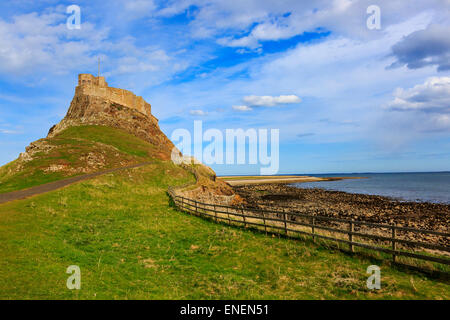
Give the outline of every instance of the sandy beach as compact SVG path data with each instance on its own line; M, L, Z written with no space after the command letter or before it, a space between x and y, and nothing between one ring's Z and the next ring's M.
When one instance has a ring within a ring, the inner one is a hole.
M355 179L360 179L365 177L323 177L301 176L277 175L279 176L226 176L218 177L218 179L222 180L228 183L232 186L256 185L263 184L283 184L303 182L331 181L332 180Z

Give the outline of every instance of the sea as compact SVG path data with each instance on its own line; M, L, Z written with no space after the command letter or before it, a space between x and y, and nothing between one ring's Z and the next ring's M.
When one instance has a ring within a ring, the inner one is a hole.
M365 179L347 179L335 181L327 181L300 183L292 184L297 188L319 188L327 190L343 191L349 193L375 195L386 196L401 201L427 202L434 203L450 204L450 172L434 172L432 173L366 173L344 174L306 174L306 175L318 177L365 177Z

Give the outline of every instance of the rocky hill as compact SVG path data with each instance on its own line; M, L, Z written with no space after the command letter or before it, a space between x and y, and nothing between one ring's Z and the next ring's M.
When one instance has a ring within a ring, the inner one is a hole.
M50 129L47 137L31 143L18 159L0 168L0 193L17 190L76 175L140 163L151 160L166 161L171 161L171 155L174 145L160 129L157 118L151 114L151 105L142 98L127 90L109 87L103 77L97 77L87 74L80 74L78 81L78 85L66 116L57 124ZM215 173L208 167L198 164L189 166L184 165L185 169L195 173L198 181L198 188L190 188L197 193L210 196L215 194L233 198L234 193L228 185L220 181L215 181Z
M158 157L165 160L169 160L174 145L159 128L158 121L151 113L151 106L140 97L136 96L131 92L127 90L108 87L103 77L93 77L92 75L80 74L78 85L75 90L75 95L71 103L67 114L61 122L50 129L48 136L50 138L55 136L66 128L81 125L101 125L121 129L154 145L158 150Z

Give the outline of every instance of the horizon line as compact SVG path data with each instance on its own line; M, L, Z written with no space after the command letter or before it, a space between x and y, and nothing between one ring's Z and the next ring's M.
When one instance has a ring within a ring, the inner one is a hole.
M217 177L228 176L268 176L266 177L275 176L300 175L326 175L347 174L403 174L424 173L450 173L450 169L446 171L404 171L376 172L337 172L315 173L286 173L271 175L249 174L231 174L217 175Z

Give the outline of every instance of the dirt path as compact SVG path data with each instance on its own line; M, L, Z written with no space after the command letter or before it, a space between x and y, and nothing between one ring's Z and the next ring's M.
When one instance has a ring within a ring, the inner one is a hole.
M23 190L15 191L7 193L0 194L0 204L5 203L11 201L18 200L33 196L62 188L71 184L96 177L102 175L123 170L135 168L147 165L153 163L151 162L142 163L118 168L111 169L104 171L87 174L73 177L37 186L33 187Z

